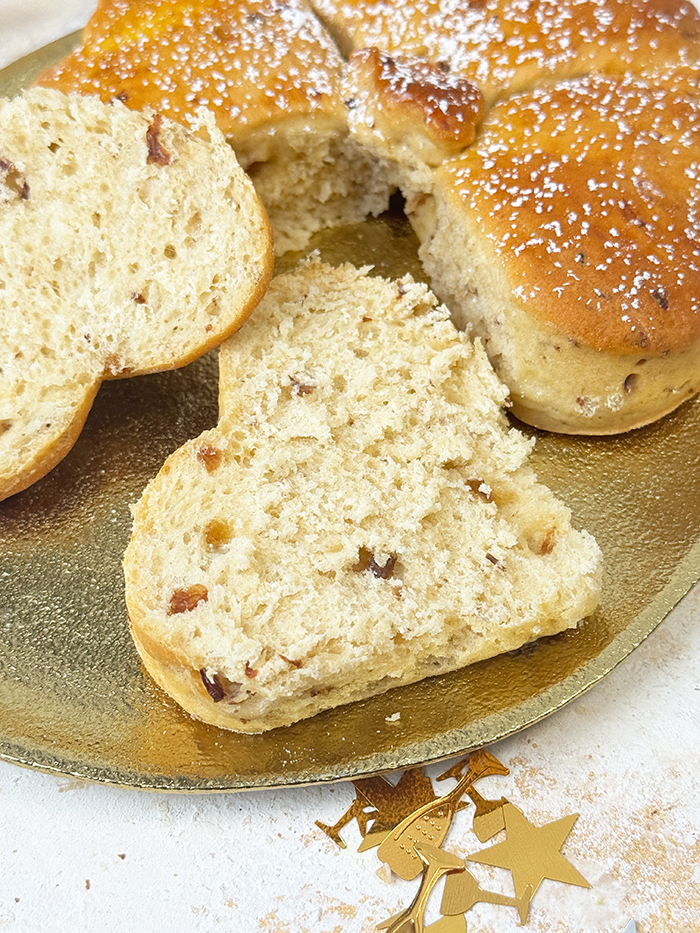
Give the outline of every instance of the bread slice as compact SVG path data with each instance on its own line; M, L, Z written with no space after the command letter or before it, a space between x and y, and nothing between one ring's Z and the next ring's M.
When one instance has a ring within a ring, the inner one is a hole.
M45 474L65 455L78 435L101 380L182 366L232 334L263 295L271 274L272 257L270 225L258 197L210 116L189 130L149 113L133 113L117 101L112 107L91 99L38 89L0 105L0 499L18 492Z
M172 454L135 507L133 534L125 556L126 598L133 636L148 672L192 715L215 725L243 732L260 732L521 646L525 642L574 626L594 608L599 598L600 553L590 535L572 530L569 510L538 482L526 462L532 443L509 425L501 409L506 397L480 346L456 330L426 287L406 278L395 282L370 277L348 265L335 269L314 261L273 280L268 294L242 330L221 348L220 424Z
M430 189L406 208L423 243L419 254L437 292L450 306L460 327L470 323L481 337L499 377L508 385L516 416L543 429L576 434L612 434L642 426L663 416L700 390L700 272L697 225L700 190L697 156L700 145L700 85L697 69L678 68L653 78L592 76L509 98L491 109L472 147L437 169Z
M238 0L216 0L197 4L142 0L126 4L120 0L101 0L85 31L82 45L74 53L39 77L39 85L99 96L104 102L119 97L132 109L152 108L174 120L189 123L203 105L211 110L242 165L249 172L271 218L277 254L304 247L313 233L324 227L358 222L387 208L390 191L381 163L370 156L349 134L341 88L343 62L337 48L308 5L300 0Z

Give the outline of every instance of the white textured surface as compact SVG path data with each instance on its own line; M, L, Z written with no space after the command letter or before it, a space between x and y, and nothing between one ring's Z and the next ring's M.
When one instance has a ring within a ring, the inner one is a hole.
M316 819L334 823L355 796L351 785L214 796L164 796L83 784L19 769L0 762L0 928L12 933L64 931L195 933L215 930L268 933L366 933L413 897L416 884L387 880L374 852L356 853L359 836L353 823L343 832L349 847L341 851L313 824ZM492 749L511 769L511 775L479 783L482 794L510 798L536 824L579 811L580 817L563 851L592 884L590 891L545 881L535 897L525 930L534 933L621 933L633 917L640 933L698 933L700 929L700 606L700 589L696 589L633 655L591 691L549 719ZM93 1L0 0L0 66L81 25L93 9ZM520 929L512 908L479 905L468 916L468 933L508 933ZM445 846L461 856L480 847L469 831L469 809L458 816ZM508 892L508 873L473 866L483 885Z
M0 68L49 43L82 27L97 6L96 0L0 0Z

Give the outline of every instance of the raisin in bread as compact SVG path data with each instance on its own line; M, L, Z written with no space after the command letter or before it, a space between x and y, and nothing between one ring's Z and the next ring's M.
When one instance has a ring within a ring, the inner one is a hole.
M263 295L271 274L272 256L269 223L255 191L209 115L189 130L153 114L131 112L117 101L112 107L95 100L39 88L0 104L0 499L17 492L44 475L66 454L78 436L101 380L182 366L232 334Z
M191 714L214 725L245 732L260 732L521 646L530 640L574 626L595 608L599 595L600 553L590 535L572 530L569 511L536 477L526 462L532 443L509 426L501 408L506 396L479 343L458 332L426 287L407 278L394 282L368 276L348 265L335 270L314 260L272 282L269 292L241 331L221 348L220 424L173 453L134 509L134 531L125 558L126 598L133 636L148 672Z
M105 101L120 97L131 109L152 108L182 123L192 121L201 105L210 109L241 163L249 172L269 214L274 231L276 253L304 247L314 232L326 226L358 222L387 208L390 189L382 166L349 134L341 84L343 64L337 48L308 5L296 0L280 3L275 0L215 0L206 4L174 3L169 0L102 0L86 28L80 49L39 78L39 85L98 96Z

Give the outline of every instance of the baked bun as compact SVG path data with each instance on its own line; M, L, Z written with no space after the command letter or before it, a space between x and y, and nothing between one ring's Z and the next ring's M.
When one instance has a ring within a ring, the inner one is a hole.
M479 87L489 105L501 97L590 73L614 74L660 72L677 65L697 65L700 61L700 13L689 0L527 0L410 0L310 0L347 57L353 50L374 46L391 56L417 56L447 69L452 74L468 79Z
M525 642L572 627L595 608L599 594L600 552L591 536L571 529L569 512L525 465L532 443L510 427L501 410L506 394L480 347L455 329L426 287L407 278L394 282L368 277L349 265L336 269L311 261L294 273L278 277L244 328L221 348L220 424L172 454L134 509L134 531L125 557L126 599L134 639L148 671L190 714L218 726L245 732L263 731L521 646Z
M98 96L105 102L119 97L130 109L151 108L180 122L192 122L203 105L211 110L243 167L248 170L271 218L277 253L304 247L313 233L325 226L358 222L387 208L390 191L381 166L349 136L341 88L343 63L335 45L308 6L299 0L213 0L207 3L174 3L170 0L102 0L84 32L83 43L70 57L38 78L39 85Z
M491 109L474 146L436 171L431 195L417 199L408 209L423 241L420 255L438 293L448 301L460 326L470 323L481 337L498 373L509 387L515 415L546 430L588 434L616 433L646 424L664 415L700 389L700 265L698 258L700 115L699 72L681 68L655 78L594 76L508 99Z
M158 116L55 91L36 89L10 101L0 101L0 317L0 499L20 491L50 470L67 452L79 433L101 380L182 366L218 343L238 327L264 293L272 271L270 226L258 197L210 117L206 116L191 131Z

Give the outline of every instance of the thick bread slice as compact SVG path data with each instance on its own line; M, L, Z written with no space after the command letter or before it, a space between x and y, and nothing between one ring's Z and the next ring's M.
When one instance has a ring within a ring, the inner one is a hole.
M112 107L91 99L38 89L10 101L0 101L0 489L0 499L20 491L54 467L76 439L101 380L182 366L231 335L264 294L272 267L271 233L265 212L253 188L209 115L190 130L148 113L133 113L116 101Z
M38 78L41 85L98 96L106 102L118 96L132 109L152 108L175 120L188 123L204 105L216 115L217 124L232 145L242 166L248 170L269 214L274 231L276 253L303 248L313 233L326 226L358 222L387 208L390 190L382 165L359 146L349 134L340 83L344 63L330 37L304 0L216 0L175 3L170 0L101 0L85 30L83 44L73 54Z
M244 328L221 349L220 425L173 453L134 509L134 532L125 557L126 599L134 638L148 671L190 714L219 726L245 732L259 732L520 646L527 641L571 627L594 609L599 596L600 553L591 536L572 530L569 513L525 463L532 444L509 425L501 410L506 391L494 375L480 346L455 329L426 287L406 278L396 283L368 276L348 265L335 270L313 261L273 281L268 294Z

